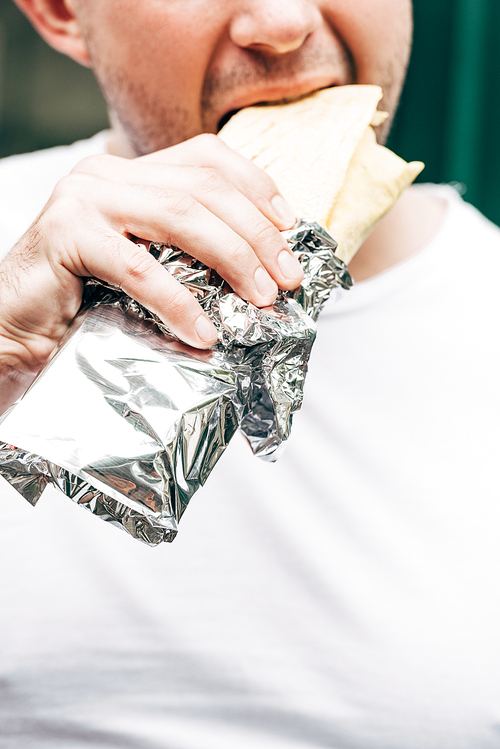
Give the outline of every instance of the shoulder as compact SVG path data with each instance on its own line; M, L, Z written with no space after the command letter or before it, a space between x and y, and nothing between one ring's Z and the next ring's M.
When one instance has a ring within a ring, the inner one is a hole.
M4 178L12 177L19 179L29 174L36 178L43 178L46 174L62 172L62 176L68 171L80 160L88 155L105 153L108 134L108 131L102 131L88 139L78 141L70 145L58 146L29 153L25 153L0 159L0 178L3 182Z
M445 216L439 230L422 252L437 276L440 274L447 284L454 283L461 287L466 283L472 288L486 287L491 284L498 285L500 274L500 228L482 214L479 210L469 203L450 185L424 185L416 185L414 189L423 190L443 199L446 204Z
M467 309L470 321L483 325L488 321L495 325L500 313L500 297L498 290L500 279L500 228L488 219L477 209L461 197L453 188L446 186L434 186L427 188L437 192L447 199L448 205L446 218L441 229L429 247L427 255L429 273L439 282L440 296L452 308L463 307Z
M447 206L446 218L443 226L437 238L442 244L447 246L451 252L462 249L476 253L476 257L481 257L484 250L493 249L496 253L500 248L500 228L482 214L479 210L462 198L460 194L452 187L448 185L423 185L414 186L445 199Z
M77 142L68 146L60 146L31 153L12 156L0 160L0 203L2 207L0 219L0 257L4 255L27 229L48 200L57 182L64 176L82 159L89 155L106 153L107 132L102 132L89 139Z

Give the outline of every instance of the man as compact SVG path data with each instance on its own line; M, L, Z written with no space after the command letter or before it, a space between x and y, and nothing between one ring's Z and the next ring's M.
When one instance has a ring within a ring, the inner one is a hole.
M284 457L274 466L257 462L243 443L235 438L205 488L193 500L174 545L150 550L97 522L54 493L34 511L2 483L2 689L0 731L4 747L124 747L158 748L295 747L473 749L499 746L500 701L499 495L497 469L500 415L498 388L500 352L493 326L498 311L499 231L446 188L410 188L359 251L350 268L359 284L335 307L327 306L321 318L302 410ZM256 168L218 142L213 134L232 111L256 102L288 99L324 86L374 82L384 87L383 107L394 115L411 45L411 6L406 0L144 0L16 0L51 46L93 69L111 108L112 132L71 148L9 159L0 166L5 235L17 243L0 267L0 365L2 409L15 399L49 355L79 307L83 277L91 275L114 282L160 315L185 341L203 349L216 335L194 300L129 239L131 235L177 244L217 269L241 295L259 305L270 303L279 287L294 288L301 276L279 233L295 221L277 187Z

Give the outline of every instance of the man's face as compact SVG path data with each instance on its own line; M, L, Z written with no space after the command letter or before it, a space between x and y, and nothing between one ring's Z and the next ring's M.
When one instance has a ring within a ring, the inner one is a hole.
M77 14L95 72L109 105L124 130L135 153L144 154L172 145L203 132L216 133L230 112L255 103L292 98L322 87L355 83L379 84L385 91L381 107L394 114L405 74L411 43L411 0L225 0L75 0Z

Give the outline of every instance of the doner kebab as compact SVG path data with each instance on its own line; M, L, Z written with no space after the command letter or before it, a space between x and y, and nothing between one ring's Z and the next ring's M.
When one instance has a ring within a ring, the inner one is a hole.
M373 128L386 117L376 109L383 93L377 86L346 86L321 91L289 104L250 107L235 114L218 134L222 140L270 174L300 219L295 228L283 234L305 270L302 286L294 292L281 292L273 306L261 310L237 296L216 273L171 245L149 245L149 251L192 292L218 328L218 343L208 351L195 350L176 339L157 318L120 291L90 279L81 310L53 357L18 404L0 419L0 473L34 506L49 483L56 486L70 499L151 546L175 538L179 521L193 494L204 484L237 429L241 429L255 455L274 461L289 436L293 414L301 407L304 381L319 311L333 289L341 293L353 284L346 266L373 227L423 168L420 162L407 163L376 142Z

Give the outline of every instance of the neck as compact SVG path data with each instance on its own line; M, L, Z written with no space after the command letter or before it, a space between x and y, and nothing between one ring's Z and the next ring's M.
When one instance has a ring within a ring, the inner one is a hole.
M130 159L137 157L137 156L128 139L127 136L113 110L108 110L108 114L111 124L111 128L107 144L108 152L112 155Z
M349 269L355 281L362 281L372 277L420 251L437 233L443 220L446 209L446 201L415 186L405 190L395 205L379 223L348 265Z

